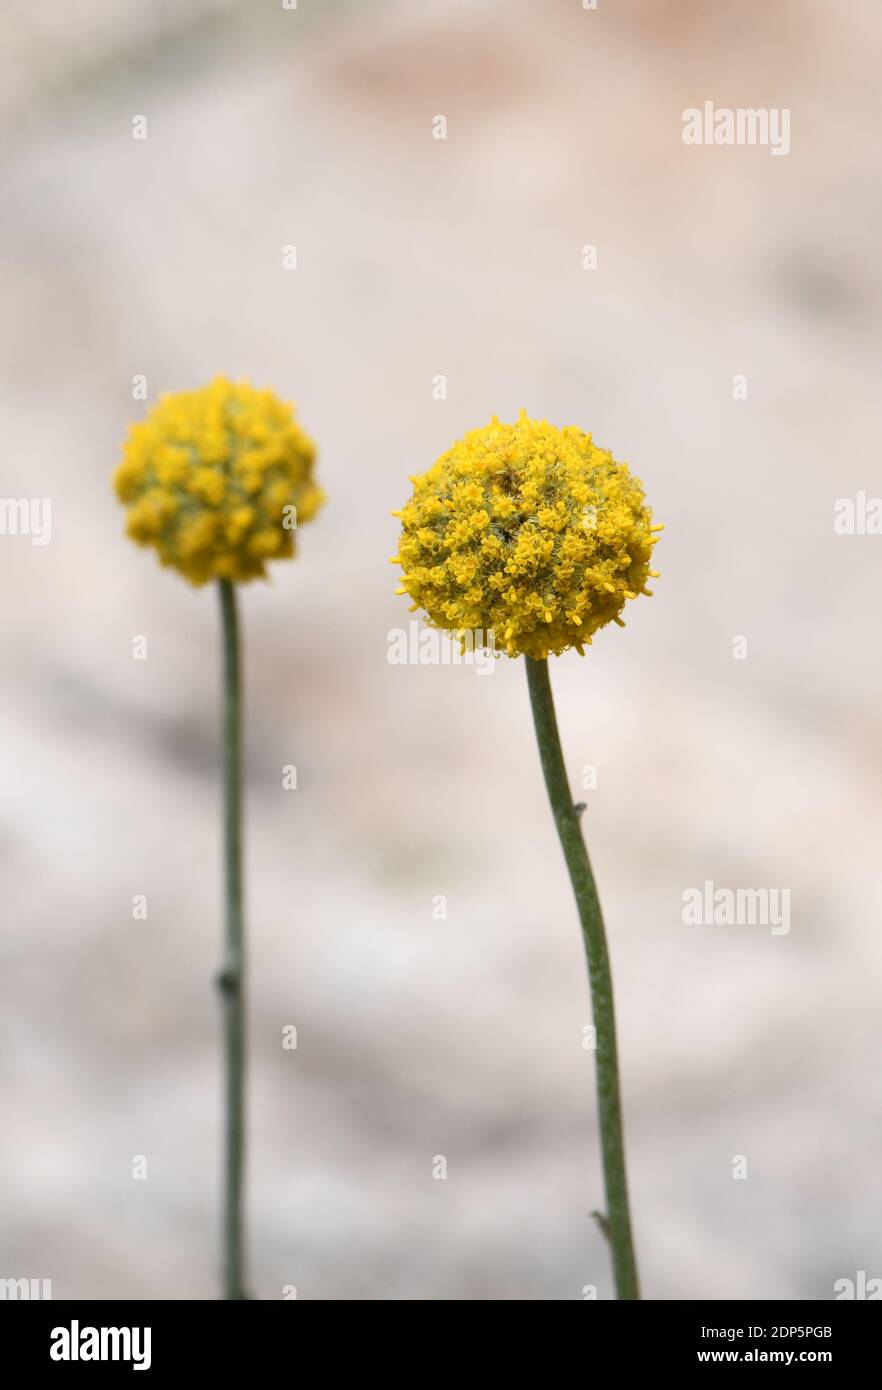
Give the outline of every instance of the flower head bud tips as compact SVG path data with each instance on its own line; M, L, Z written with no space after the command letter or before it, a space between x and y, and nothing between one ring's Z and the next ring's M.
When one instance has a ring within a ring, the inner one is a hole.
M515 424L501 424L495 417L486 427L469 432L414 481L413 496L400 513L402 532L397 560L402 569L400 592L408 594L436 628L493 631L497 650L539 658L574 647L581 652L599 628L619 617L626 601L646 592L655 534L640 482L587 434L572 425L560 429L522 414Z
M117 496L127 508L127 534L139 544L155 548L163 565L172 567L197 586L215 578L241 582L266 576L266 562L294 556L296 527L313 518L325 496L313 480L314 445L295 420L292 407L271 392L219 377L203 389L162 396L145 420L132 426L113 480Z

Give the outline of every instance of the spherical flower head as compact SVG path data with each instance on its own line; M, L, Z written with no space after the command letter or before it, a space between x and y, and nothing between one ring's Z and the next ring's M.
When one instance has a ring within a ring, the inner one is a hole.
M521 414L516 424L492 423L469 433L414 480L413 498L399 514L403 529L397 558L403 569L401 592L409 594L433 626L470 634L512 657L522 653L538 659L574 647L581 653L594 632L612 620L622 625L620 613L626 601L645 592L655 537L640 481L577 427L558 428Z
M118 496L128 509L127 534L139 544L155 548L163 565L171 566L196 585L215 579L245 581L266 576L266 561L294 556L296 527L313 518L325 496L313 481L314 445L294 419L293 408L271 392L219 377L203 389L162 396L145 420L132 426L113 482Z

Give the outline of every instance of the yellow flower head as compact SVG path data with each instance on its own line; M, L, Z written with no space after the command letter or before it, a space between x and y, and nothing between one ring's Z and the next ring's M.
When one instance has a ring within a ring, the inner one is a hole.
M294 419L293 409L272 392L218 378L200 390L162 396L145 420L132 426L113 480L117 496L128 507L127 534L138 543L155 547L163 564L173 567L197 586L211 579L242 581L265 576L267 560L291 557L295 552L295 528L315 515L325 496L312 479L315 447Z
M521 414L516 424L501 424L495 417L487 427L471 431L414 481L413 498L399 514L403 528L396 562L403 566L401 593L408 593L433 626L482 635L500 651L540 658L574 647L581 653L595 631L612 620L622 625L619 615L626 600L646 592L655 528L639 480L577 427L558 428Z

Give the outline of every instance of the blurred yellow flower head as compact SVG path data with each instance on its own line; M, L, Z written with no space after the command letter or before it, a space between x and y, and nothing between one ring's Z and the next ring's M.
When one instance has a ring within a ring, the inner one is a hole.
M560 429L522 414L516 424L492 423L469 433L414 481L413 497L399 514L403 530L395 563L403 565L401 592L409 594L433 626L460 631L493 633L496 649L514 657L522 653L539 659L575 646L580 654L596 630L612 620L618 622L626 600L645 592L655 535L640 482L587 434L572 425Z
M266 575L266 561L294 555L296 528L314 516L325 497L312 478L315 447L294 419L293 408L271 392L219 377L203 389L162 396L145 420L132 426L113 480L118 498L128 507L127 534L140 545L155 547L163 564L174 568L196 585L215 579L245 581Z

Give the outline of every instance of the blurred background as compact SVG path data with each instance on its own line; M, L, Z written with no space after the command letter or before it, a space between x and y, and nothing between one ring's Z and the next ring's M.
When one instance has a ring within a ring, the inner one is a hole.
M501 659L487 678L468 668L389 664L389 635L412 620L389 564L408 482L467 429L519 411L584 427L641 477L663 531L654 599L629 605L628 627L552 664L563 739L605 906L616 980L633 1212L647 1298L832 1299L835 1279L880 1275L882 654L879 633L880 537L833 533L836 499L879 492L880 37L878 5L716 0L447 0L335 2L9 1L2 13L2 495L52 500L51 544L0 536L3 606L0 995L0 1277L51 1278L53 1297L212 1298L217 1292L221 1036L212 980L220 954L217 604L128 543L109 481L127 428L159 395L226 374L278 389L316 440L327 507L300 536L300 558L242 594L247 661L251 1287L262 1298L466 1300L581 1299L587 1285L611 1296L608 1251L590 1213L602 1199L587 990L577 918L540 779L522 663ZM791 109L791 152L682 144L682 111L704 104ZM791 890L791 930L682 924L682 893L705 884Z

